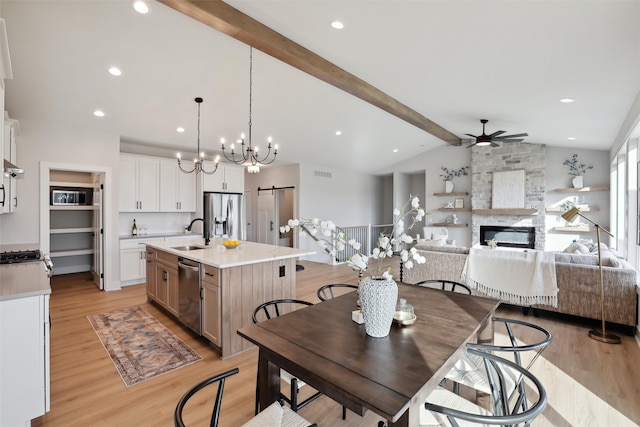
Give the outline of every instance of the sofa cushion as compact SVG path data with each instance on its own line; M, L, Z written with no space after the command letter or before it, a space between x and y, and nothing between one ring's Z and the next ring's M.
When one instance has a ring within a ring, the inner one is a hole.
M419 240L415 247L418 249L425 247L440 246L442 246L446 244L446 237L445 235L445 240L425 240L423 239Z
M436 252L443 252L459 254L468 254L470 249L466 247L448 246L423 246L422 248L420 244L416 244L415 247L417 249L423 249Z
M555 252L555 262L566 263L578 264L591 265L598 265L597 257L592 254L577 254L573 253Z

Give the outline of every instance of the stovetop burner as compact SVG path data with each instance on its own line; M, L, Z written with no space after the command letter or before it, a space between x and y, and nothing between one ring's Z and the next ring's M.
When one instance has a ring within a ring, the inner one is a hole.
M0 264L7 264L38 261L42 260L42 256L40 250L34 250L14 251L4 252L0 253Z

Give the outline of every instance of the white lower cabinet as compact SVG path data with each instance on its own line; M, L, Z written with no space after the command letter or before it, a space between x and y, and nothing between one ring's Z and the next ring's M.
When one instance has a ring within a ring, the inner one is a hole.
M50 410L50 393L49 306L49 295L39 295L0 301L0 426L29 426L32 419L42 416Z
M145 283L146 277L146 256L145 247L146 243L156 241L162 241L165 239L161 237L157 238L133 239L125 239L120 241L120 281L122 286Z

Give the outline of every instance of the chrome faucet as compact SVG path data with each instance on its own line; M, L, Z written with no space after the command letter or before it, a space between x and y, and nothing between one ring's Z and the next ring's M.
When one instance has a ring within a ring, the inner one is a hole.
M202 221L203 223L203 236L205 241L205 245L209 245L210 241L208 226L207 222L202 218L197 218L193 220L192 220L190 224L188 225L187 230L187 231L191 231L192 229L193 224L197 221Z

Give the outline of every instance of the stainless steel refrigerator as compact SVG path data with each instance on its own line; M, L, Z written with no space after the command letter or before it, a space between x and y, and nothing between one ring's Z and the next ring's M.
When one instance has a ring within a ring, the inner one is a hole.
M210 192L204 192L204 203L203 207L204 215L204 219L208 226L210 238L219 237L224 237L235 240L246 240L246 228L245 197L241 194L218 193Z

